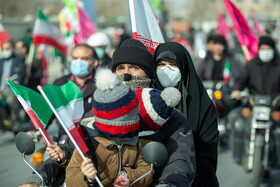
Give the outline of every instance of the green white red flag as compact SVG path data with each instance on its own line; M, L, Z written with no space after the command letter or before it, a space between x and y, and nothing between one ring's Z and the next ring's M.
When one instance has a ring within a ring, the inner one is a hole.
M33 37L32 42L36 45L43 44L50 45L56 48L63 54L67 54L67 46L65 43L65 41L63 36L60 32L60 30L54 25L49 22L47 18L43 13L42 10L39 10L38 12L38 16L35 22L33 33Z
M83 95L80 89L71 81L70 81L65 84L61 86L50 85L46 85L38 88L40 92L43 96L53 111L60 123L71 140L79 152L79 148L85 154L88 150L84 140L83 134L80 127L78 126L81 119L84 113L83 100Z
M223 72L223 82L226 84L230 82L232 78L232 74L231 69L230 61L226 61Z
M39 130L43 137L47 145L49 144L53 144L45 129L46 126L53 113L51 109L48 105L44 98L38 93L26 87L17 84L9 80L7 80L7 82L10 87L23 107L24 109L31 119L36 129Z

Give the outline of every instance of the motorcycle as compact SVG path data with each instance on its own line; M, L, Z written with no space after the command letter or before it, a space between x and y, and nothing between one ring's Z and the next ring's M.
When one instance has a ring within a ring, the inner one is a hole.
M219 142L221 146L227 145L228 138L230 131L230 125L228 125L227 120L227 114L237 105L237 101L233 99L230 97L230 93L231 89L229 84L224 84L223 81L220 81L215 84L215 82L213 81L203 81L203 84L210 98L213 102L217 111L218 115L218 123L219 137L220 141Z
M245 169L245 170L253 175L252 182L252 186L256 187L260 185L263 177L268 177L269 173L269 169L273 167L280 168L280 158L279 135L275 134L275 133L279 132L279 126L280 116L280 112L275 110L275 106L279 105L280 97L277 97L272 101L271 97L266 95L250 95L243 92L241 98L246 98L249 104L242 108L241 113L243 118L235 120L235 127L242 126L244 125L246 128L239 137L233 139L235 149L233 157L238 153L241 159L237 164L242 165Z
M132 186L147 175L153 171L153 167L155 166L159 166L166 162L166 161L168 157L168 153L166 147L162 144L158 142L150 142L145 145L142 150L142 154L144 161L148 163L150 166L150 170L146 173L141 176L131 183L130 186ZM15 140L16 146L18 150L22 153L24 162L25 162L32 171L41 179L43 187L45 186L44 180L42 176L26 161L25 157L26 155L30 155L34 152L35 148L35 144L32 137L24 132L21 132L16 135ZM99 185L100 187L104 187L103 186L100 182Z

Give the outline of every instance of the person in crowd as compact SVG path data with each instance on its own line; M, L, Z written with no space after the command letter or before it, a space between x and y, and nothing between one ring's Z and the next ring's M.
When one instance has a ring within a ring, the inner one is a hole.
M20 117L19 112L21 108L21 106L16 97L12 92L12 90L8 87L5 79L8 78L18 84L23 85L24 83L25 74L26 68L24 60L24 58L15 54L15 45L13 41L12 40L8 40L8 41L3 42L2 51L2 59L0 59L0 73L1 89L2 95L6 95L6 102L8 106L10 113L10 128L16 133L23 130L20 124Z
M224 71L226 63L230 63L231 75L234 81L238 75L241 67L240 64L233 55L229 53L227 46L227 43L224 37L221 35L215 34L217 35L212 36L213 43L211 48L209 49L211 50L209 54L205 59L201 61L197 68L197 73L202 80L211 80L215 82L223 81L224 75Z
M154 52L154 60L156 75L156 88L161 89L168 87L174 87L178 88L182 95L181 100L177 107L183 114L190 124L193 130L195 150L196 160L196 174L192 186L219 186L218 181L216 176L217 160L218 133L217 124L217 114L214 106L202 84L202 83L195 70L192 60L188 51L180 44L173 42L167 42L159 45Z
M276 48L275 41L269 36L266 35L259 38L258 51L258 55L246 63L235 82L235 83L232 89L232 96L236 98L240 98L240 91L247 87L249 90L250 94L256 94L269 95L273 97L273 98L280 94L280 87L278 86L280 83L280 63L279 56L278 52Z
M263 36L259 37L258 51L258 55L246 63L236 80L234 84L232 89L231 96L237 99L240 99L240 93L244 88L248 88L249 93L253 95L259 94L260 95L267 95L272 97L272 99L280 94L280 60L278 52L276 48L275 42L268 34ZM239 125L234 123L237 119L241 120L241 113L242 107L238 107L231 112L228 117L228 121L232 128L232 135L231 139L234 140L245 132L246 125ZM237 163L241 162L241 154L238 153L238 146L233 146L233 155L234 159Z
M163 186L191 186L194 178L196 165L194 152L192 131L190 125L181 112L175 109L171 113L169 118L159 130L164 144L166 146L169 153L169 158L164 166L156 169L152 185ZM152 56L140 41L132 39L125 40L120 47L116 49L113 55L112 71L116 73L121 81L125 84L129 86L132 90L136 90L140 88L148 88L155 84L155 69ZM208 121L210 125L213 121ZM213 159L214 163L215 159Z
M72 72L71 74L61 77L54 81L54 85L60 86L66 83L71 80L79 87L83 94L84 102L84 112L86 113L92 110L92 94L95 89L95 83L93 78L95 74L95 70L98 65L98 58L96 53L94 49L90 46L86 44L77 44L72 50L71 56L72 56L71 68ZM50 157L37 171L43 176L44 180L47 185L56 186L62 185L64 181L65 177L65 168L72 155L74 148L74 146L68 138L63 145L58 146L56 145L50 145L46 148ZM40 186L41 182L40 178L36 174L32 174L27 178L25 186L24 184L22 187L35 186ZM34 129L30 129L30 134L35 133Z
M93 95L92 110L94 116L95 122L89 124L95 129L96 135L88 137L90 141L86 141L89 148L89 150L84 161L76 149L66 169L66 185L70 187L73 186L83 186L98 185L95 179L95 175L99 176L104 187L105 186L120 186L127 187L137 179L149 171L151 167L142 158L142 154L141 153L142 147L139 141L138 134L140 119L138 114L139 110L139 100L135 93L127 86L123 84L118 80L117 76L107 69L97 71L95 79L97 88ZM147 186L152 180L152 174L149 174L132 186ZM125 180L120 179L120 171L126 174Z
M16 43L15 48L16 48L15 51L17 55L20 55L24 57L25 59L25 63L27 68L25 80L25 86L35 91L37 91L37 86L41 84L41 80L43 76L43 69L41 60L37 59L38 58L33 57L31 65L30 70L27 69L29 68L28 61L28 44L26 41L22 40L18 40Z
M98 32L89 37L87 44L94 48L96 52L99 59L99 67L102 68L106 68L111 69L112 61L112 59L107 55L110 53L111 47L111 42L109 38L105 33L99 32Z

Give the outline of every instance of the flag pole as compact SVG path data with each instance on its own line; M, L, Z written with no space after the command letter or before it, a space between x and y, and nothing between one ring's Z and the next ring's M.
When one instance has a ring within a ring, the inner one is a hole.
M42 88L43 87L39 85L38 87L37 85L37 88L44 98L50 107L51 109L54 113L61 125L64 129L66 133L72 142L82 158L83 158L84 161L85 159L85 157L79 146L77 144L73 137L69 131L64 123L64 122L53 106L52 104L45 93ZM101 182L97 176L96 174L95 176L94 176L96 180L100 187L104 187L103 186Z
M137 41L137 32L136 25L135 10L134 2L133 0L129 0L130 13L131 21L132 33L133 39L136 39Z
M245 46L247 45L241 45L241 47L247 61L249 61L251 58L251 56L247 47Z
M31 68L33 59L34 52L35 50L35 46L32 42L30 48L28 55L27 62L26 76L25 77L24 83L27 84L29 80L31 72Z

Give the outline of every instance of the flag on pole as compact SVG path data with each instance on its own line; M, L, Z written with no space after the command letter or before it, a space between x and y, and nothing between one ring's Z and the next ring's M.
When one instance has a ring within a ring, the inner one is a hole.
M33 37L32 42L36 45L43 44L50 45L56 48L63 54L67 54L67 46L65 43L64 38L57 27L49 22L48 22L47 18L43 13L41 9L38 12L38 16L35 22L33 33Z
M260 24L260 23L257 17L255 16L253 16L253 18L254 26L259 35L265 34L265 31Z
M84 141L83 134L80 127L78 126L81 119L84 113L83 100L83 95L81 91L72 81L68 81L67 83L61 86L50 85L46 85L40 88L38 88L41 93L52 109L59 121L69 137L72 136L74 140L79 147L82 153L87 153L88 149Z
M224 0L224 3L233 23L236 34L244 53L245 57L247 61L257 55L258 51L258 38L256 35L249 26L247 21L240 11L236 8L234 4L229 0Z
M136 39L142 42L151 53L152 55L159 44L164 42L164 39L156 18L152 9L148 1L149 0L129 0L130 13L131 19L132 31L133 39Z
M0 24L0 43L1 47L0 45L1 48L3 43L4 42L11 39L11 37L10 36L1 23Z
M78 35L75 36L75 44L84 43L86 43L87 39L93 34L97 32L97 28L92 21L85 11L77 5L76 5L78 16L79 27L78 31Z
M45 129L46 126L53 113L51 109L48 105L47 103L41 95L34 91L26 87L17 84L9 80L7 80L7 82L10 87L23 107L24 109L31 119L36 129L39 130L43 137L47 145L49 144L53 144Z
M224 36L226 40L230 39L232 29L226 22L225 18L223 14L219 12L218 15L218 20L217 33Z
M230 82L232 77L231 66L230 61L226 61L223 72L223 82L226 84Z

